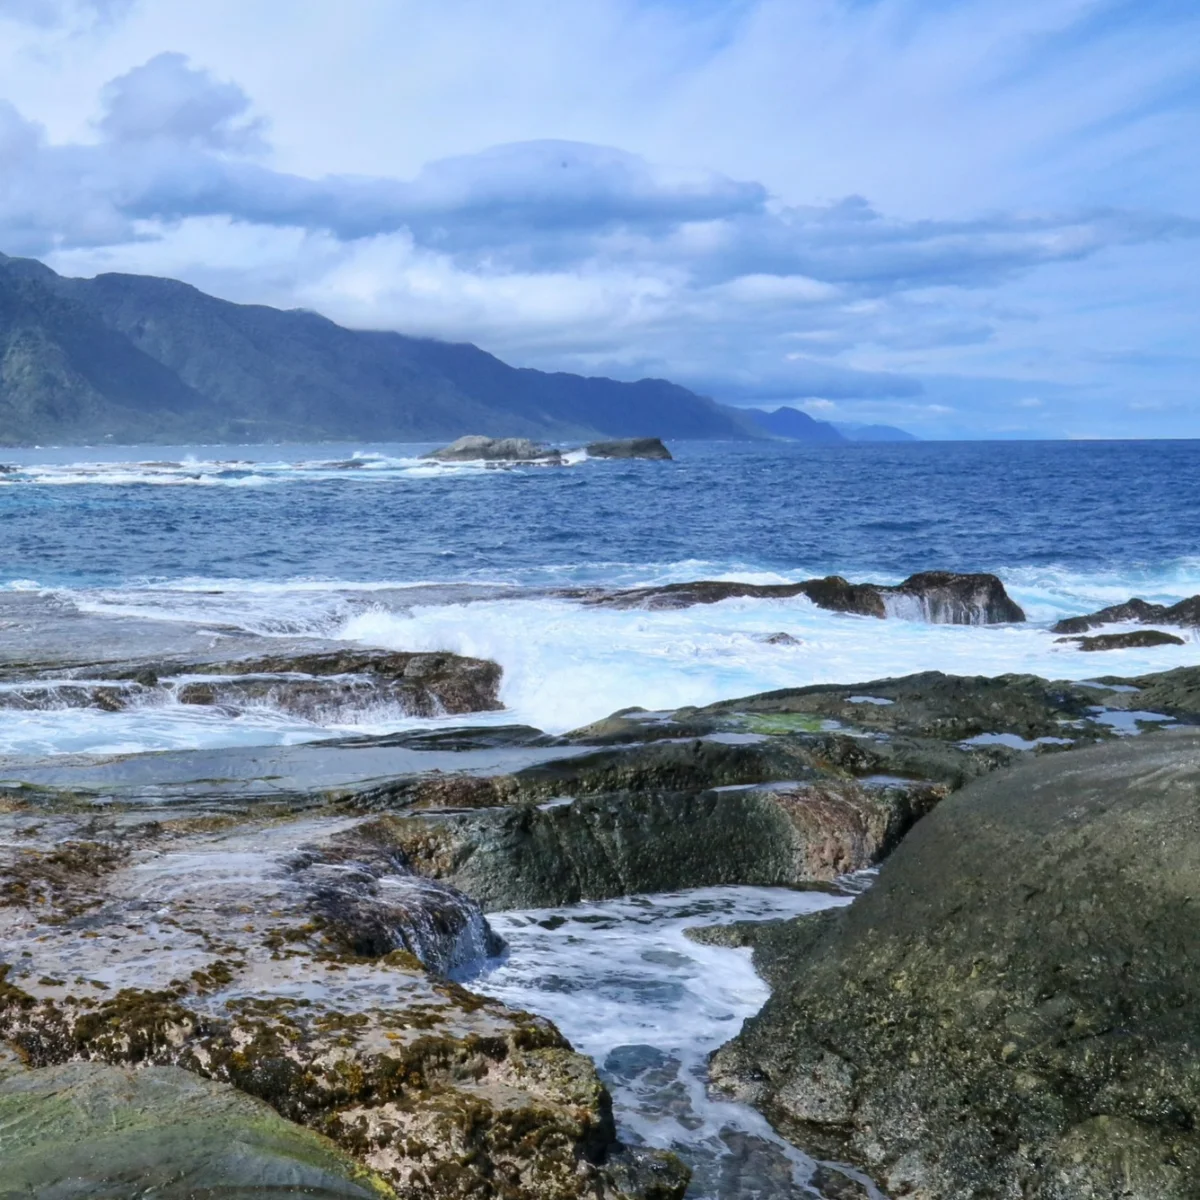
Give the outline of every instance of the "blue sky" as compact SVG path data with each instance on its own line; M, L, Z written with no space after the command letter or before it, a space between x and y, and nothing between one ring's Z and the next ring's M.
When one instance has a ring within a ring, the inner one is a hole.
M0 0L0 251L38 256L68 274L123 270L175 275L231 299L317 309L347 324L474 341L518 364L617 375L671 377L732 404L797 404L821 418L898 423L924 436L1200 436L1200 5L1191 0L400 0L209 0Z

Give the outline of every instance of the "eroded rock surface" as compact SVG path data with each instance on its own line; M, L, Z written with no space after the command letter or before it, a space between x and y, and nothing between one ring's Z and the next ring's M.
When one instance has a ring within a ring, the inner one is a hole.
M1076 643L1081 651L1096 652L1130 648L1146 648L1165 645L1182 645L1186 644L1183 638L1158 630L1139 630L1129 632L1095 635L1091 636L1081 635L1059 638L1059 641Z
M1057 1200L1181 1200L1195 1196L1200 1170L1200 1066L1193 1010L1200 979L1200 942L1192 912L1200 898L1200 733L1180 730L1032 761L976 781L921 821L883 868L878 883L850 908L774 927L756 938L757 959L776 989L765 1009L714 1059L714 1076L727 1088L763 1107L801 1145L852 1155L891 1193L935 1200L979 1196Z
M995 575L926 572L911 576L899 585L854 584L838 576L781 585L765 585L723 581L699 581L627 590L590 598L589 603L606 607L621 608L676 609L742 597L762 599L786 599L803 596L823 609L881 618L892 616L935 623L977 625L1025 621L1025 613L1007 594L1002 583Z
M104 805L43 794L10 798L0 818L0 1033L36 1069L78 1062L181 1068L263 1100L283 1117L323 1134L406 1196L436 1198L499 1195L507 1197L676 1198L687 1175L672 1159L617 1146L609 1098L590 1061L576 1054L550 1023L465 991L442 974L499 949L476 903L447 885L415 876L374 839L361 836L362 817L316 813L300 818L291 810L183 805L168 810Z
M407 813L389 816L369 832L419 873L450 882L491 908L549 906L639 892L733 883L796 886L823 884L880 862L916 820L952 789L1031 754L1051 754L1200 715L1200 672L1184 670L1172 683L1147 676L1146 688L1158 687L1154 713L1142 710L1146 694L1131 685L1051 683L1034 677L966 678L931 673L846 687L827 685L785 690L668 714L626 710L564 738L583 752L536 762L509 774L429 777L406 789ZM358 802L373 807L394 807L398 791L383 788Z

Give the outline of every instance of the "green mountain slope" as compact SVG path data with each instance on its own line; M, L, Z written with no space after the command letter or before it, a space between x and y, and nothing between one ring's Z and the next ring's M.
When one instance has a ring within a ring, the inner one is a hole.
M755 436L743 417L668 381L646 380L634 383L514 368L474 346L407 337L396 333L348 330L316 314L225 302L175 280L110 273L91 279L62 278L38 262L0 256L0 443L200 440L449 439L468 433L559 438L644 435L721 438Z

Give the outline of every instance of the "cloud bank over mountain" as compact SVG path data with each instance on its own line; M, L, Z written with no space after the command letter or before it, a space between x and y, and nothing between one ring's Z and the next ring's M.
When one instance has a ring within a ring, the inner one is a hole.
M1161 176L1180 167L1172 139L1198 121L1195 95L1172 85L1200 62L1200 19L1179 5L1057 0L1038 6L971 0L950 10L910 0L670 3L653 0L571 6L573 17L536 0L506 4L507 26L475 0L428 6L357 1L336 33L317 5L298 1L288 22L270 0L169 19L156 6L80 0L0 0L0 21L14 44L0 104L0 251L36 256L69 273L122 270L176 275L229 298L316 309L351 325L474 341L525 365L632 377L666 376L730 403L796 403L825 418L898 421L927 435L1200 434L1195 362L1184 328L1200 260L1200 210L1181 177L1173 193ZM882 180L872 154L892 157L887 129L940 147L942 166L917 153ZM425 110L374 84L410 67L441 136L421 128ZM868 134L861 109L887 82L895 115L876 107L883 129ZM776 71L781 37L810 78L786 85ZM48 94L47 74L87 60L65 97ZM793 117L791 136L754 104L766 94ZM270 30L273 67L256 66L246 47ZM836 170L813 155L844 127ZM728 111L718 115L705 88L726 88ZM731 137L768 143L767 151L738 153ZM1097 79L1124 40L1121 73ZM471 145L443 133L455 111ZM487 101L470 66L501 87ZM861 178L864 187L831 194L829 184ZM1048 103L1041 129L1030 125L1030 107ZM1012 176L1024 178L1027 198L1014 202ZM1131 53L1158 49L1154 70Z

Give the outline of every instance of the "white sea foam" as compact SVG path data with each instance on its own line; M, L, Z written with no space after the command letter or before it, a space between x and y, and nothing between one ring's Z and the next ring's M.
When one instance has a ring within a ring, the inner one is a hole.
M813 1162L777 1135L757 1111L707 1092L706 1056L738 1032L744 1019L759 1011L769 992L751 965L749 951L697 944L683 935L686 927L793 916L847 903L848 898L779 889L725 887L586 903L559 909L491 914L491 925L510 945L507 957L470 981L473 988L554 1020L578 1050L594 1058L613 1091L615 1114L622 1134L633 1142L678 1151L695 1171L689 1195L699 1200L736 1200L795 1193L812 1172Z
M496 660L504 669L502 697L509 711L482 720L520 720L551 731L565 731L631 705L664 710L777 688L819 683L855 683L931 669L962 674L1029 672L1051 678L1087 679L1099 674L1132 675L1200 663L1200 634L1182 629L1185 645L1116 650L1097 656L1057 641L1047 626L1059 617L1087 612L1134 594L1169 602L1200 592L1200 560L1188 560L1152 573L1086 575L1050 568L1000 572L1032 620L1023 625L970 627L842 615L818 609L803 597L786 600L739 599L673 611L613 610L527 591L518 577L449 584L302 580L286 582L199 579L54 593L52 601L89 614L140 618L273 636L315 636L399 650L444 650ZM91 710L0 714L0 752L22 750L41 753L280 743L346 732L381 733L422 723L387 709L367 711L333 725L307 724L265 709L237 714L181 706L112 714ZM710 576L779 583L820 572L798 570L785 576L692 560L658 565L594 564L540 571L537 584L571 584L606 576L626 587ZM797 644L767 644L764 637L784 630ZM26 579L8 588L26 593L37 585Z
M360 451L339 459L306 458L252 459L207 459L189 455L173 460L168 458L127 461L100 458L75 461L58 454L63 461L28 461L12 464L13 470L0 474L0 487L43 486L188 486L245 488L298 480L351 481L355 480L388 481L455 476L468 479L500 468L522 470L523 466L482 461L439 462L423 458L419 453L395 455ZM587 461L586 452L565 454L562 465L574 466ZM543 464L530 463L530 470ZM20 457L32 459L28 452Z
M929 670L986 675L1027 672L1050 678L1084 679L1096 675L1096 659L1038 626L965 627L831 614L800 598L786 601L737 600L673 611L608 610L551 599L482 602L470 605L417 606L408 615L375 610L350 618L339 632L341 638L399 649L444 650L496 660L505 668L501 696L514 718L557 733L634 704L656 710L703 704L760 691L819 683L861 682ZM1184 645L1107 652L1104 673L1132 675L1200 662L1200 639L1193 637ZM799 645L766 645L762 636L781 630L792 633Z

